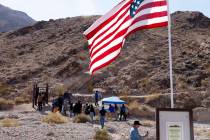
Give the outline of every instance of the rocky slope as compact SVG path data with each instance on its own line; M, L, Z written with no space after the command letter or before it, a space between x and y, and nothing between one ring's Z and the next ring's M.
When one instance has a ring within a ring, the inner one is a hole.
M110 93L112 92L116 94L120 93L136 95L161 93L165 93L169 92L168 56L167 33L167 29L164 28L140 31L132 35L128 38L120 56L115 62L108 67L102 70L102 74L96 74L92 79L89 75L85 73L88 69L88 53L86 41L82 34L99 16L92 16L90 17L78 17L38 22L33 26L26 27L13 32L9 32L0 34L0 82L14 87L19 90L26 88L30 82L45 80L51 83L64 83L69 90L77 92L87 92L90 87L95 86L103 86ZM173 60L174 80L175 92L207 91L209 87L210 83L210 19L199 12L177 12L172 15Z
M27 26L31 25L35 23L35 20L34 20L25 13L20 11L13 10L0 4L0 32L4 32L14 30Z

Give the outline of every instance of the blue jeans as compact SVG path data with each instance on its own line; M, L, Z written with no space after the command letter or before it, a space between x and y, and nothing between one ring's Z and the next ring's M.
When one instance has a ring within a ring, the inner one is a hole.
M105 116L100 116L100 122L102 129L104 128L105 118Z

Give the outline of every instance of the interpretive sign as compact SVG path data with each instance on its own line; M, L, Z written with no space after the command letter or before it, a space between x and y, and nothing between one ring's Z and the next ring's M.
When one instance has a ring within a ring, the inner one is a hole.
M194 140L193 128L192 117L192 110L178 109L157 109L156 115L157 127L157 140Z

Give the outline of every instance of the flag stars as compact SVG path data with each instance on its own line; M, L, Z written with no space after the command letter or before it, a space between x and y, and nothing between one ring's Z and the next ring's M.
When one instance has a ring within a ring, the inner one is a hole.
M130 14L133 18L135 16L136 12L140 5L144 0L133 0L133 3L131 5L130 10Z

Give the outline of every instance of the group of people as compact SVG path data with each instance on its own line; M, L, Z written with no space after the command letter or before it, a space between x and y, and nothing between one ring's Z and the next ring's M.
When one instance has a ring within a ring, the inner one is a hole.
M52 112L56 112L58 111L62 113L63 115L67 115L67 112L69 112L69 116L71 117L76 116L82 113L83 113L86 115L90 116L92 123L94 120L95 115L96 117L96 113L95 109L99 109L99 120L102 130L104 127L106 118L106 114L109 113L110 113L112 117L115 117L115 120L120 121L126 121L128 113L128 111L127 107L123 104L120 106L119 106L116 104L109 104L109 105L108 109L105 109L104 105L102 102L102 106L100 109L98 102L101 97L100 93L96 91L94 95L95 103L95 108L94 105L93 104L89 104L87 103L83 105L81 101L79 100L75 103L72 102L71 96L68 95L70 94L64 94L63 96L59 96L59 97L52 100ZM141 124L140 125L139 121L134 121L133 127L131 128L130 133L130 140L143 140L144 137L148 136L148 132L143 136L140 135L138 129ZM42 109L43 103L43 99L44 97L41 93L38 97L38 110L41 111Z
M112 117L115 116L117 121L119 118L120 122L122 120L126 121L128 112L128 110L124 104L123 103L121 107L117 107L119 106L116 104L114 104L114 107L111 103L109 106L109 109L108 109L111 114Z

